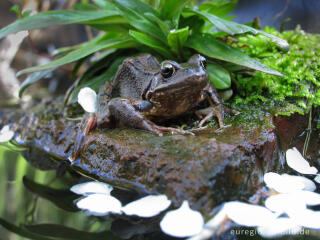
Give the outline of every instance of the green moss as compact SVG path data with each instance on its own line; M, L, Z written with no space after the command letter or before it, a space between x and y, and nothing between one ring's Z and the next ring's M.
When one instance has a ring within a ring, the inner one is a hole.
M238 37L239 42L234 45L243 49L249 55L283 74L283 78L259 72L256 72L253 76L242 74L235 74L235 81L239 94L234 100L234 104L245 103L271 103L278 107L280 114L289 114L294 112L305 113L313 106L320 106L320 39L320 35L316 34L309 34L304 32L298 27L293 31L287 31L280 33L271 27L267 27L263 30L288 41L290 48L288 52L284 53L273 44L269 44L267 40L264 36L259 36L247 35ZM282 101L286 101L285 107L280 105Z

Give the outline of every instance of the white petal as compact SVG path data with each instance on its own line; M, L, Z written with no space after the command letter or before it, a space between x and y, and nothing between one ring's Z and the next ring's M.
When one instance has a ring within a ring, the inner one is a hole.
M224 207L228 217L233 221L239 225L251 227L265 225L273 221L276 217L276 215L266 208L261 206L244 203L236 201L232 202L227 202Z
M2 142L6 142L10 141L13 137L14 136L14 132L11 130L10 129L9 125L6 125L1 129L0 134L0 143Z
M310 166L309 162L305 160L298 150L295 148L291 149L288 149L286 153L286 159L288 166L300 173L305 174L315 174L319 171L314 167L310 167Z
M320 194L314 192L306 191L300 191L290 194L292 196L291 199L298 199L303 202L307 205L312 206L320 205Z
M121 212L121 202L117 199L109 195L101 194L91 194L86 197L82 199L81 199L76 203L77 207L81 209L86 210L92 215L97 216L102 216L106 215L110 213L116 213L120 214Z
M315 211L308 209L306 209L302 211L296 211L289 213L288 214L291 219L297 224L307 228L320 229L320 211Z
M286 174L282 174L281 176L284 180L284 182L290 182L292 181L294 185L294 182L300 182L304 185L303 190L311 191L315 191L316 190L316 186L314 182L311 180L305 177L301 176L297 176Z
M302 227L296 224L292 219L283 217L281 217L274 220L274 221L267 225L261 226L258 227L257 230L260 235L265 238L273 238L280 237L284 235L293 235L298 233L301 231Z
M198 234L202 230L204 222L202 215L200 213L189 208L189 205L187 201L184 201L180 208L178 209L167 212L161 221L160 226L163 232L169 235L176 237L187 237L192 236Z
M320 183L320 174L317 174L315 178L314 179L315 182Z
M171 202L167 197L166 195L151 195L147 196L132 202L123 207L122 210L126 215L136 215L142 217L152 217L157 215L161 212L168 208L170 206Z
M271 196L267 198L265 202L265 206L272 211L276 212L279 215L283 213L293 211L306 209L306 204L302 199L296 198L291 194L277 194Z
M100 182L96 181L90 181L92 182L88 182L82 183L72 186L70 190L75 193L81 195L86 195L94 193L99 194L103 194L110 195L110 193L113 189L113 187L105 183Z
M96 112L97 96L95 91L88 87L86 87L81 89L78 95L78 102L86 112L92 113Z
M264 174L264 180L266 184L269 188L271 188L280 193L288 193L297 191L302 190L314 191L316 187L314 183L310 180L304 177L300 176L294 176L286 174L280 175L276 173L271 172Z

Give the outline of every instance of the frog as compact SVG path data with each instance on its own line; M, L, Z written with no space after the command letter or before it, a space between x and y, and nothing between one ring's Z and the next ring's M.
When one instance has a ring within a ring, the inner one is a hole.
M238 112L224 106L217 92L216 88L210 82L209 75L206 70L207 62L205 57L199 54L194 54L186 63L180 63L170 60L165 60L160 63L155 57L149 54L144 54L139 56L126 58L119 67L112 82L108 81L99 89L98 98L97 110L93 117L86 119L82 125L84 135L88 134L93 128L97 127L101 129L121 127L122 126L149 131L161 136L167 132L171 132L179 134L185 134L186 130L163 126L156 124L165 120L179 116L193 109L200 103L204 101L208 101L210 107L198 110L195 112L198 117L206 116L199 122L198 126L201 127L213 117L217 117L220 128L224 128L223 117L224 111L233 114L238 114Z

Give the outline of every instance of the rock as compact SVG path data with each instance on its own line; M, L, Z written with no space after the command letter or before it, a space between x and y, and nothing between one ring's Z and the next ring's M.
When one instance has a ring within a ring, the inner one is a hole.
M113 129L95 130L90 133L82 150L79 158L71 163L71 168L83 174L107 183L122 189L133 190L141 194L166 194L173 202L175 207L179 206L183 200L188 200L192 209L201 211L207 219L214 207L223 202L233 200L246 200L261 187L263 174L268 171L278 171L284 163L279 161L279 147L277 134L284 141L291 138L286 137L283 129L275 129L273 122L278 126L283 127L282 121L274 120L270 114L261 112L253 117L237 116L231 118L233 125L222 129L210 128L195 132L195 136L191 135L174 135L168 134L162 137L144 131L132 129ZM14 139L18 144L29 147L35 152L39 151L43 152L59 161L68 159L73 149L78 128L79 122L68 120L59 100L55 101L47 101L31 109L13 113L3 112L3 117L0 121L0 125L11 123L16 133ZM44 156L38 158L38 162L49 158ZM294 123L287 128L295 128ZM293 132L292 137L300 132ZM283 142L282 147L287 145Z

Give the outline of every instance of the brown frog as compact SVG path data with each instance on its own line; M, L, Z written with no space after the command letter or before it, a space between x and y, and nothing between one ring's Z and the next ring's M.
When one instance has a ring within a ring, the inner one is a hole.
M89 118L84 121L82 126L83 134L86 135L96 125L101 128L113 128L119 126L125 126L150 131L162 136L163 132L173 132L184 134L184 130L173 128L160 126L152 122L171 118L182 114L192 109L199 103L207 99L211 107L206 109L197 111L197 116L206 115L198 125L203 126L206 122L214 116L217 117L220 127L224 127L223 120L223 113L226 112L237 114L238 112L224 107L221 103L216 90L209 81L209 76L205 69L206 67L206 59L200 55L195 55L190 58L188 62L180 64L176 62L168 60L164 61L160 64L155 57L146 54L137 57L133 57L125 59L118 69L113 83L108 82L100 89L98 97L98 108L94 117Z
M206 67L206 59L200 55L195 55L190 58L188 62L180 64L176 62L167 60L159 64L156 58L148 54L125 59L117 72L113 84L108 83L100 89L98 109L96 114L98 126L108 128L120 125L128 126L153 132L161 136L163 132L171 132L184 133L183 130L156 125L153 120L157 121L167 119L178 116L190 110L203 100L209 100L211 107L202 111L198 111L198 115L206 114L206 117L199 123L199 127L215 115L218 119L220 127L223 127L223 113L224 111L236 114L238 112L226 108L222 105L215 89L209 82L209 76L205 69Z

